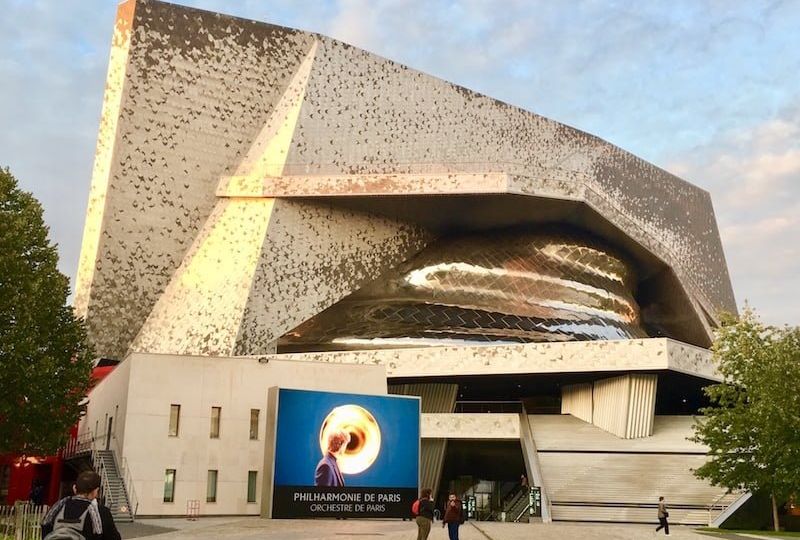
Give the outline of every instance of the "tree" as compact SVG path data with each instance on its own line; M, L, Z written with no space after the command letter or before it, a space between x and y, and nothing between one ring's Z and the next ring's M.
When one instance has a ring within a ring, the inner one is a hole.
M77 421L81 412L81 402L87 393L92 365L92 352L87 344L85 327L66 303L69 292L68 279L57 270L58 257L55 245L49 242L41 205L32 195L19 189L16 180L9 170L0 168L0 453L51 454L63 445L70 427Z
M778 531L777 500L786 498L800 489L800 328L765 326L748 307L740 319L726 315L711 350L724 381L704 388L711 405L700 410L705 417L697 420L693 440L710 447L710 460L695 471L696 475L729 490L745 490L769 494L772 504L774 529Z

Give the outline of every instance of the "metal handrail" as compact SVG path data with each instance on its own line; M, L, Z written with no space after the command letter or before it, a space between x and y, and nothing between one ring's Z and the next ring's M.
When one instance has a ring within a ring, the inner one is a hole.
M138 497L135 490L132 473L128 464L127 458L123 457L123 463L124 475L123 479L129 499L131 517L133 520L138 512L139 501L138 503Z
M112 491L108 479L108 473L106 470L104 462L99 456L97 445L97 441L105 439L105 434L92 438L91 454L93 467L96 473L100 475L101 479L101 489L104 499L105 505L110 508L114 506L114 500Z
M116 462L119 468L119 472L128 498L129 510L132 519L134 519L138 510L138 496L136 495L132 473L129 466L127 458L122 453L116 435L112 434L111 440L112 442L112 451L117 459Z
M516 517L513 521L516 522L518 522L523 515L528 511L530 507L530 503L528 503Z
M730 506L730 504L719 504L727 496L733 493L729 491L726 491L712 502L708 507L708 523L710 527L715 518L719 516L723 512ZM719 510L712 518L712 513L715 509ZM732 501L731 505L732 504L736 501Z
M90 429L78 435L74 438L70 438L70 439L65 446L62 452L62 456L64 459L68 459L76 455L91 452L93 445L93 435Z

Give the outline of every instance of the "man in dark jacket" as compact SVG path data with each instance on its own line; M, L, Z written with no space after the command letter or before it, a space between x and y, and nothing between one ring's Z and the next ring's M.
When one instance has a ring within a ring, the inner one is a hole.
M106 507L99 504L97 499L101 482L100 476L92 471L85 471L78 476L75 485L75 496L65 498L60 500L49 510L42 523L42 539L53 531L65 527L74 527L82 521L83 525L81 533L88 540L121 540L121 536L116 528L110 510Z
M315 470L315 486L341 487L344 486L344 478L338 466L337 456L345 450L350 440L349 432L341 431L333 431L328 435L327 453L322 457Z
M663 496L660 496L659 499L657 516L660 524L656 529L656 533L663 528L666 535L670 535L669 529L669 525L667 519L669 515L666 507L666 503Z
M458 531L461 524L465 522L465 517L461 500L457 497L455 493L451 493L446 504L443 520L443 527L446 525L448 529L449 540L459 540L459 535Z

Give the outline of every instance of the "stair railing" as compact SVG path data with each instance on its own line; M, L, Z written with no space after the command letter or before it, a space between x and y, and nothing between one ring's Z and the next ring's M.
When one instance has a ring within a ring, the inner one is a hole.
M714 523L717 519L731 507L746 501L750 498L752 492L746 491L740 492L728 492L724 493L708 506L708 527L717 527ZM725 504L721 503L720 501L731 494L736 495L736 498ZM715 510L717 511L712 514Z
M721 504L721 501L731 493L725 492L713 501L708 507L708 523L710 527L711 525L717 515L724 511L727 505ZM715 510L717 510L716 515L711 515Z
M113 492L112 492L108 478L108 472L104 461L100 455L97 446L97 440L105 440L105 434L93 438L91 452L93 467L96 473L100 475L101 479L101 492L104 498L105 504L108 508L112 508L114 504Z
M519 521L526 512L528 512L529 508L530 508L530 504L529 503L524 506L524 508L517 515L514 519L513 521L515 522L519 522Z
M136 513L138 512L138 498L135 491L133 477L126 457L122 453L115 435L112 438L112 450L118 464L120 477L122 480L125 491L128 498L129 510L132 519L135 520Z
M124 474L123 478L127 494L128 494L131 513L131 517L133 520L138 512L139 501L138 503L138 497L135 490L133 478L127 459L128 458L123 457L123 466Z
M94 439L92 431L90 429L72 438L68 441L63 450L62 455L64 459L69 459L77 455L87 453L91 453L93 446L93 439Z

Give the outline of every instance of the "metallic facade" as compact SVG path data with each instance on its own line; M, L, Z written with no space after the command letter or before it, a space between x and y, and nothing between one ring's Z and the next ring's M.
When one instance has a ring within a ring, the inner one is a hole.
M707 346L719 310L736 310L709 194L591 135L408 68L324 36L149 0L128 0L119 4L76 288L75 309L85 318L98 355L121 358L130 351L213 355L273 353L279 338L381 276L444 235L509 226L507 208L515 207L515 225L535 230L548 214L554 223L585 212L593 221L579 224L616 249L640 252L636 265L643 321L661 319L670 336ZM547 213L556 202L563 206L561 215ZM433 208L423 201L437 195ZM415 196L422 204L401 202ZM670 277L653 281L658 271ZM649 257L649 270L638 262ZM439 213L437 207L458 209Z
M656 384L662 373L706 381L720 378L707 350L719 312L737 310L708 193L594 136L320 35L150 0L125 0L118 7L74 301L99 356L150 358L170 364L178 381L194 377L201 385L166 384L165 404L196 397L207 380L236 394L248 385L238 368L260 357L285 360L285 371L251 388L254 406L262 403L265 383L354 377L360 366L380 367L398 391L422 396L423 424L440 428L422 441L422 478L434 488L441 480L448 439L457 438L462 426L475 425L490 438L503 439L516 424L529 477L542 487L543 517L550 519L550 495L570 501L561 491L559 468L538 460L536 416L522 411L515 425L506 415L453 413L466 378L488 384L490 378L565 378L592 387L592 397L562 395L563 413L576 414L591 402L591 421L610 437L648 437L659 421L654 415L657 392L682 390ZM151 455L158 423L140 424L140 466L165 470ZM664 484L679 476L651 471L654 482L668 497L682 488ZM185 452L194 466L206 459L205 447L189 442ZM160 370L150 371L150 383L131 386L131 396L162 384ZM624 520L646 499L638 498L609 520ZM686 477L701 456L674 460ZM716 494L673 499L707 506ZM108 406L120 399L124 411L129 393L108 391ZM148 416L169 410L148 399ZM594 409L596 395L611 405ZM198 369L198 356L210 362Z
M296 351L407 347L464 343L512 343L606 339L625 339L646 337L634 295L636 276L631 264L605 246L581 234L562 232L531 232L512 230L443 239L434 243L412 258L287 334L278 342L278 351Z

